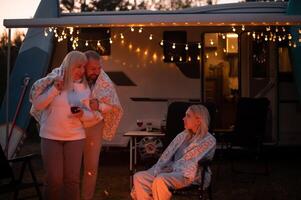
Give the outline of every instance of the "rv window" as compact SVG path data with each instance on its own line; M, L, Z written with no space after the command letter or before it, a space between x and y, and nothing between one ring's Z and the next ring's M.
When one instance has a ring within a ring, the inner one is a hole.
M69 51L73 50L73 39L77 37L78 37L78 46L76 49L80 51L93 50L97 51L100 55L110 55L111 51L111 46L110 42L111 32L109 28L80 28L82 29L77 29L74 31L72 36L69 36L67 46L68 44L68 49ZM72 39L70 38L73 37Z
M163 36L163 46L164 58L164 62L186 62L186 57L187 53L185 49L187 38L186 31L164 31Z

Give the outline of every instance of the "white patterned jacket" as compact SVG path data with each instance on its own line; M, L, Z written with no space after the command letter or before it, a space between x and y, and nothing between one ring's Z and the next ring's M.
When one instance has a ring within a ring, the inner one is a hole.
M181 158L174 162L172 161L173 157L177 150L181 145L189 133L185 130L177 135L169 145L163 153L156 164L150 169L154 171L155 177L159 174L162 168L168 165L172 162L173 171L183 173L183 176L187 178L192 182L198 182L200 177L200 173L198 170L198 161L202 159L212 159L214 155L216 146L216 140L209 132L202 138L198 137L194 137L192 141L184 150L184 154ZM211 172L209 171L205 176L205 187L210 179Z

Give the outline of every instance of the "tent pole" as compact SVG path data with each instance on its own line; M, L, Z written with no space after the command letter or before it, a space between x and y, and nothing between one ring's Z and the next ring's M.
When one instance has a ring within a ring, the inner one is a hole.
M7 58L7 68L6 90L6 146L8 146L9 132L9 94L10 96L9 90L10 86L9 85L10 69L10 65L11 49L11 28L9 28L8 31L8 41ZM8 156L8 151L7 149L6 155Z

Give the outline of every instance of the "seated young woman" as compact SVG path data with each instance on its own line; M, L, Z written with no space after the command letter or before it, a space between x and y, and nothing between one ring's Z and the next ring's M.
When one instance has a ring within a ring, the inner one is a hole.
M201 173L198 166L198 161L202 159L211 159L213 158L216 146L216 139L208 132L208 128L210 120L210 116L206 107L202 105L192 105L187 109L185 117L183 118L185 130L177 135L163 153L155 165L146 171L137 172L134 176L134 186L131 193L132 198L136 200L169 200L172 196L170 190L183 188L201 180ZM205 179L204 186L206 187L209 185L211 177L211 172L210 171L205 174Z

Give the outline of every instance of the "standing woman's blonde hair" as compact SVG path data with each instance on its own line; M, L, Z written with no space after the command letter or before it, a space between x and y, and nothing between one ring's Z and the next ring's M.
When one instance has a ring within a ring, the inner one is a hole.
M195 116L196 117L200 117L200 123L201 123L198 129L197 130L196 135L202 136L206 134L207 133L209 129L210 119L210 115L207 108L205 106L201 105L192 105L187 109L190 110Z
M61 66L64 71L64 89L69 90L73 89L73 82L71 74L72 68L77 66L80 65L85 65L87 62L87 58L84 53L83 53L79 51L70 51L65 57L63 61ZM86 86L87 86L87 82L85 76L83 76L82 81L82 83Z

